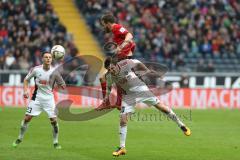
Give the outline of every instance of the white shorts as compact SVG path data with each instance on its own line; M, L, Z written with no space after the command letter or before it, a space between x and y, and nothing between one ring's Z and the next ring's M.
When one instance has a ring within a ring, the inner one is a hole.
M160 102L158 98L154 95L152 93L148 93L146 97L146 94L145 96L133 95L124 95L122 101L121 114L132 113L134 113L136 104L139 103L144 103L150 106L153 106L159 103Z
M26 115L36 116L40 115L42 111L45 111L48 115L49 118L53 118L57 117L55 110L55 103L54 99L45 101L40 101L37 99L33 100L32 99L28 105L26 113Z

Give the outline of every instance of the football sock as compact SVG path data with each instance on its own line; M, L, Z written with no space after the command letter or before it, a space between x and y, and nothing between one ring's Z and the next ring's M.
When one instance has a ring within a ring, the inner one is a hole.
M127 132L127 126L121 126L119 127L120 135L120 147L123 148L125 147L125 144Z
M116 104L117 106L121 106L122 102L122 95L121 88L120 90L118 86L117 91L117 99Z
M20 133L18 137L18 139L22 140L26 131L28 127L28 122L25 122L24 119L21 123Z
M172 109L169 108L169 113L166 113L169 118L175 122L176 122L179 127L184 126L186 126L184 124L177 116L172 110Z
M58 143L58 137L59 127L57 122L51 122L52 126L53 139L53 143L55 144Z
M107 86L106 82L101 82L101 84L103 99L106 95L106 84Z

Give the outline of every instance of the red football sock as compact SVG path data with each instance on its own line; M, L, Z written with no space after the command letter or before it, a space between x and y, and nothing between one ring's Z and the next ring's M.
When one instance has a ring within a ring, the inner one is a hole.
M105 98L106 94L106 89L107 85L106 82L101 82L102 92L103 98Z

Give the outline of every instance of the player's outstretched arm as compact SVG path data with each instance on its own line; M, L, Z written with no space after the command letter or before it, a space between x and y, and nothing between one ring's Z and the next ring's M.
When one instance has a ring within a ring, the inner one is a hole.
M58 86L59 87L64 90L66 87L65 81L63 79L61 74L57 71L53 74L55 74L55 77L54 77Z
M133 70L137 76L138 75L140 77L144 76L149 77L147 76L152 77L160 78L166 73L167 69L167 67L164 72L160 71L162 72L158 72L154 70L151 70L144 65L144 64L140 62L141 63L137 63L135 67L134 66Z
M132 67L133 65L132 69L135 73L136 75L140 76L140 77L150 73L151 73L153 72L144 65L144 64L137 60L133 60L137 62L131 62L135 64L132 64Z

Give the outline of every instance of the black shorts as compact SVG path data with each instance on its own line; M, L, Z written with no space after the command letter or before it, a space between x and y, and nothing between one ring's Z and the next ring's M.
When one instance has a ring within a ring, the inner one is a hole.
M119 62L126 59L133 59L133 56L128 56L118 59L118 63Z

